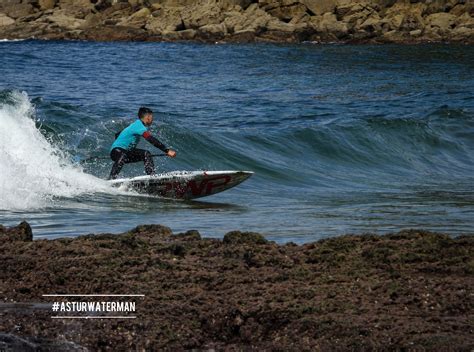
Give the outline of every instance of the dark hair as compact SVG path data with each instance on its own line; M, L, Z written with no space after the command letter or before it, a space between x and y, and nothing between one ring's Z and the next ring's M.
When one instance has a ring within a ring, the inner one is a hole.
M141 119L146 115L151 114L153 114L153 111L150 109L146 107L140 107L138 113L138 118Z

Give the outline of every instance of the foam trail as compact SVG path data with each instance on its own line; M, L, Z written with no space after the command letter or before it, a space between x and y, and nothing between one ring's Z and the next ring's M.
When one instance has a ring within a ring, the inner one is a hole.
M60 150L49 143L36 127L33 119L34 113L34 108L28 98L27 94L14 91L3 95L0 105L0 210L32 210L51 206L58 197L72 198L85 193L104 192L110 192L111 188L102 180L91 175L86 174L77 166L71 164Z

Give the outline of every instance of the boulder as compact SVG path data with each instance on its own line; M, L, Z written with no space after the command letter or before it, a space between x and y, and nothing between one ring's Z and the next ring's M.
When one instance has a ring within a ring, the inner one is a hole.
M293 24L286 23L281 21L277 19L271 19L267 24L266 28L270 31L275 31L292 33L296 31L296 26Z
M335 9L335 13L337 17L338 20L342 20L345 17L350 16L356 13L363 11L365 7L361 4L355 3L350 3L346 4L338 5Z
M32 230L30 226L27 222L23 221L18 225L16 227L6 228L0 225L0 241L4 242L9 241L32 241L33 237Z
M380 22L381 25L383 30L387 32L394 30L398 30L402 24L404 19L404 15L400 14L399 14L392 16L383 18Z
M119 25L128 26L137 28L141 28L145 26L149 17L151 16L151 11L147 8L142 8L128 17L123 19L119 22Z
M421 36L422 32L422 30L420 29L416 29L418 30L414 30L409 32L410 36L414 37L418 37Z
M458 40L467 40L472 43L474 43L474 28L461 27L457 27L452 31L452 35L453 39Z
M7 26L12 24L15 23L15 20L9 17L2 13L0 13L0 27Z
M82 28L96 27L97 26L101 24L104 19L102 15L99 13L90 13L85 17L85 21L82 26Z
M300 3L294 3L288 6L278 6L271 9L266 10L266 12L279 19L285 21L290 21L295 17L299 17L306 13L307 9L306 6Z
M166 32L174 32L184 28L183 22L181 16L181 8L162 8L159 12L158 16L154 16L149 18L145 26L148 31L153 34L162 34Z
M435 13L437 14L432 14L426 17L426 24L432 27L437 27L445 31L453 29L456 25L457 17L452 14L448 13Z
M386 10L385 15L381 22L382 26L385 31L398 30L404 32L409 32L415 30L424 28L424 23L423 14L426 8L426 4L422 3L416 3L412 4L403 2L397 2L395 5Z
M315 30L322 33L331 34L335 37L338 38L345 36L348 32L348 27L346 23L342 21L338 21L336 15L331 13L327 13L322 16L312 16L310 22Z
M468 13L464 13L463 15L457 18L457 25L460 26L468 28L474 29L474 18L469 15Z
M84 25L85 21L86 20L76 18L71 16L68 16L66 11L64 10L60 10L56 11L51 15L47 17L47 19L50 23L54 23L55 24L61 28L69 30L79 29L80 28Z
M368 17L363 23L360 24L359 28L369 33L381 31L382 30L382 26L381 19L377 12Z
M216 1L212 0L207 0L203 1L200 1L196 4L187 8L182 11L181 16L185 29L196 29L206 25L222 23L224 19L224 15L221 6Z
M21 18L19 17L24 17L33 13L34 9L32 5L31 4L27 4L21 3L23 4L12 4L4 5L3 8L4 13L8 16L14 19Z
M233 33L231 40L239 42L253 42L255 39L256 34L254 30L242 30Z
M363 23L376 12L372 9L370 8L362 7L360 11L354 12L352 12L348 15L344 16L341 20L341 22L344 22L349 30L354 31L359 30L361 27L362 23ZM337 15L336 18L337 20Z
M57 0L39 0L38 3L39 6L41 10L45 10L52 9L56 6L57 2Z
M306 6L314 15L321 15L325 13L333 13L338 5L340 5L347 4L351 2L350 0L302 0L298 1L300 2Z
M225 18L223 22L227 26L227 31L231 33L235 33L240 32L240 36L252 36L248 33L253 32L257 34L266 29L268 22L275 18L270 15L264 11L259 8L257 4L252 4L243 12L234 11L225 13Z
M221 24L211 24L203 26L199 28L199 31L202 35L210 37L222 37L226 35L227 33L227 29L225 24L223 23L219 23Z
M196 35L197 35L197 31L193 29L185 29L187 30L182 30L178 32L179 38L182 40L191 40L195 39ZM199 232L197 235L200 238ZM196 239L196 236L195 237Z
M79 19L83 19L90 13L94 10L94 5L88 0L59 0L59 8L64 12L61 12L67 16L74 17Z

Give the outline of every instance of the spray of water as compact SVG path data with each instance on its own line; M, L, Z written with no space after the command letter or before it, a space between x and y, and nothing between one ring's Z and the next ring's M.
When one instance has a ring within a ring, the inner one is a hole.
M26 93L16 92L10 92L5 99L0 100L0 210L32 210L51 206L59 198L72 198L84 194L99 192L112 192L111 188L105 181L91 175L85 174L79 166L72 164L61 150L50 143L36 127L34 119L34 108Z

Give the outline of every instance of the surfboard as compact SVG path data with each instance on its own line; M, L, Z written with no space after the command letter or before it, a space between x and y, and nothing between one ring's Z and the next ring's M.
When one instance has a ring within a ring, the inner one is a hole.
M132 190L139 193L167 198L188 200L198 198L209 196L229 189L241 183L250 177L254 173L250 171L175 171L151 176L140 176L132 178L117 179L108 181L114 186L122 190Z

